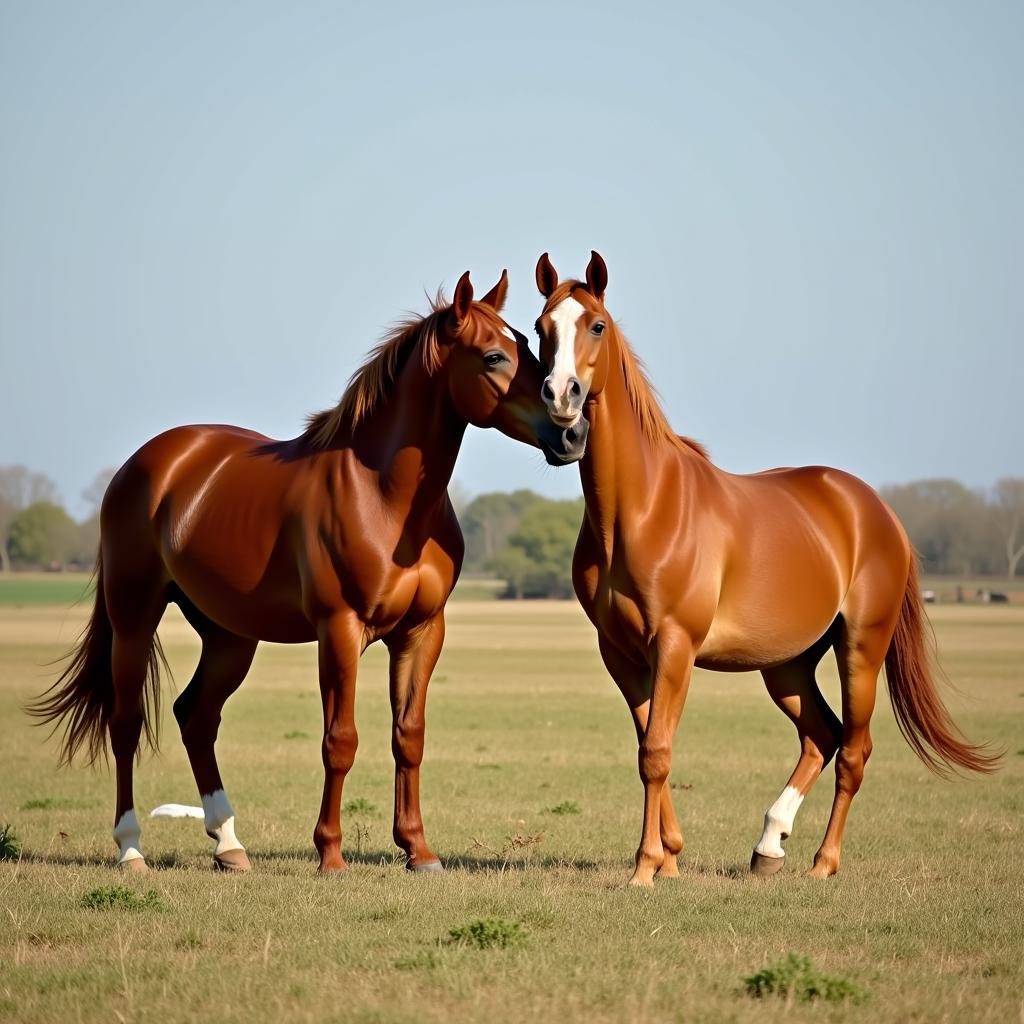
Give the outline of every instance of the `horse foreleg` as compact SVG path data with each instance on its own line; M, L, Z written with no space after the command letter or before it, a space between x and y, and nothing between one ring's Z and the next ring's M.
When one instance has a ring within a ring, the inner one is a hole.
M639 746L638 766L645 793L643 826L640 844L636 856L636 867L630 881L631 885L648 886L653 884L654 873L662 867L667 853L662 840L662 809L672 757L672 742L685 703L694 661L694 646L689 636L681 630L666 630L658 638L655 658L653 690L644 734Z
M324 728L322 754L325 771L325 782L319 818L314 831L314 843L320 855L319 872L324 873L344 870L347 866L342 855L340 811L344 781L354 762L358 739L355 722L355 689L358 661L362 646L362 631L355 617L338 615L322 623L318 629L318 656L320 685L323 704Z
M600 635L599 646L605 666L618 687L629 708L636 733L638 745L643 739L648 721L651 691L651 674L648 666L630 661ZM660 813L660 831L665 857L657 873L659 877L678 877L679 873L677 859L683 848L684 842L673 804L670 787L666 784L662 790Z

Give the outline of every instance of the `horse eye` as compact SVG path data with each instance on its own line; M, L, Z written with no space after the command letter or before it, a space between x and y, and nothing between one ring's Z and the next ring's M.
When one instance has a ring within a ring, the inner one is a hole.
M507 357L500 351L492 351L484 355L485 364L490 368L493 368L499 365L505 361Z
M600 336L604 331L606 325L602 322L599 321L593 325L591 329L592 333L596 336Z

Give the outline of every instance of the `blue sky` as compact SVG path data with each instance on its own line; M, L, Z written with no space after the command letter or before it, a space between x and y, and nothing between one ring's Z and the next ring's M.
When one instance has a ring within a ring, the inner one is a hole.
M592 247L609 263L608 305L649 367L675 428L706 441L719 465L741 473L780 464L826 463L852 470L875 484L948 474L978 485L1024 470L1024 287L1024 61L1024 7L1018 3L524 3L506 4L14 3L0 5L0 463L23 462L54 477L73 512L85 511L78 495L101 467L118 464L151 435L180 422L235 422L281 438L296 434L306 413L334 402L356 364L392 320L468 268L481 292L508 266L512 283L507 318L528 333L539 308L532 267L545 249L563 275L581 275ZM527 485L556 496L579 493L578 473L546 469L538 455L492 432L470 431L455 475L470 492Z

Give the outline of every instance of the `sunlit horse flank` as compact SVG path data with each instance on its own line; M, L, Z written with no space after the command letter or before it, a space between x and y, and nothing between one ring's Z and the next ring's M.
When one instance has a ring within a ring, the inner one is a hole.
M899 521L869 485L841 471L820 467L775 470L747 476L732 475L713 466L701 446L672 432L631 349L603 304L608 272L601 257L593 252L584 282L560 280L546 253L539 259L535 278L546 303L537 324L547 376L543 392L554 422L564 425L590 420L589 446L580 466L586 510L574 557L573 580L580 602L597 628L602 659L632 709L639 745L639 770L645 791L643 826L632 883L650 886L655 874L674 877L683 843L667 784L673 741L694 666L727 671L761 670L771 697L797 726L801 756L783 792L769 809L750 863L756 875L774 874L785 862L781 842L790 834L801 800L836 752L836 786L831 816L810 874L825 878L838 870L844 825L871 751L869 727L879 672L884 663L897 724L922 761L941 774L953 768L992 771L998 759L963 741L936 691L929 665L916 559ZM842 689L842 723L817 689L814 669L828 648L835 648Z
M162 655L155 631L168 602L176 602L203 640L196 674L173 705L204 807L165 805L158 814L201 817L215 843L215 865L244 871L249 867L213 751L223 704L244 680L259 641L318 642L320 687L323 701L325 787L314 839L323 872L342 870L340 811L343 783L356 754L355 687L358 659L368 644L381 639L389 647L394 754L396 765L394 837L414 870L440 870L440 863L425 841L419 797L426 691L444 636L444 608L461 566L464 543L446 491L467 423L496 429L542 449L551 464L578 459L585 439L552 424L541 398L543 371L524 341L499 316L507 291L507 275L478 303L467 273L459 281L450 308L439 299L427 316L403 323L380 345L354 377L337 407L313 417L301 437L281 442L232 426L187 426L168 431L145 444L116 474L103 501L95 605L90 623L65 673L31 709L41 720L64 724L62 758L69 762L79 750L93 760L105 753L108 731L116 765L117 790L114 834L123 868L145 869L133 796L133 765L142 732L155 745Z

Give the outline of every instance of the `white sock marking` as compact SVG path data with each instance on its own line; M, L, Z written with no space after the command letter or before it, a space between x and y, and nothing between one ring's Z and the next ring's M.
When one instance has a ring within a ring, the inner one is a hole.
M755 852L767 857L780 858L786 856L781 844L782 839L790 835L794 826L796 814L804 798L802 794L795 787L787 786L765 815L762 835L754 848Z
M120 849L118 864L123 864L131 860L144 859L141 849L141 828L134 809L130 809L123 813L113 829L113 836Z
M219 789L212 794L202 796L206 832L216 840L215 854L220 854L231 850L244 849L243 845L237 839L234 828L234 811L223 789Z
M158 806L148 815L152 818L164 817L173 818L188 818L205 819L205 810L201 807L173 803L169 803Z
M555 408L557 413L563 408L568 415L570 398L568 391L570 379L576 377L575 350L576 324L584 312L584 307L571 296L566 298L552 311L551 316L555 326L556 344L554 361L548 379L555 394Z

